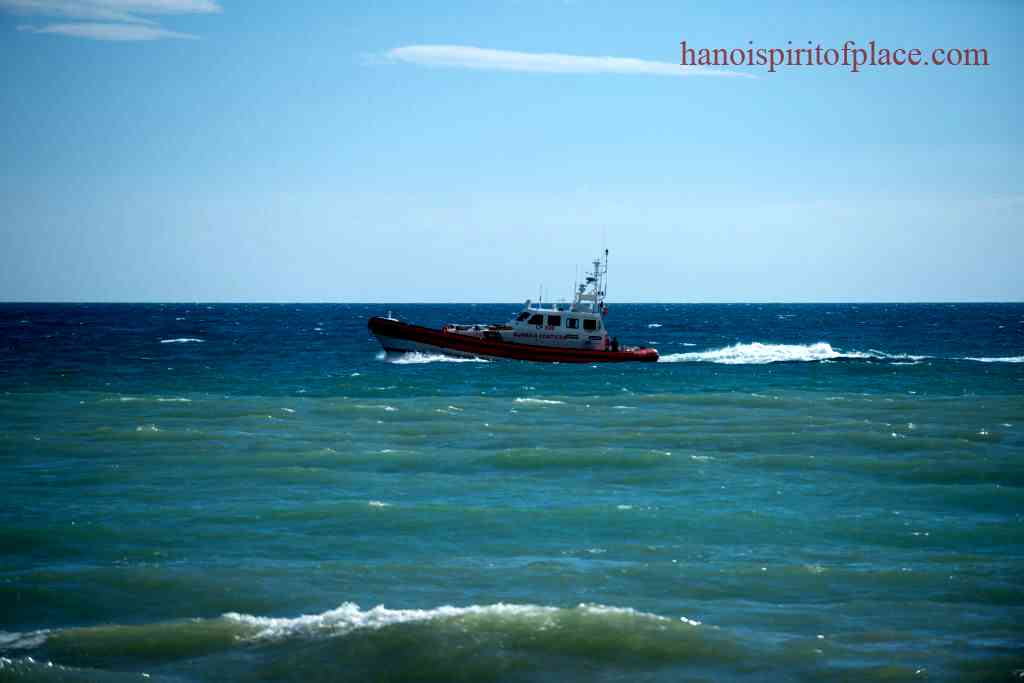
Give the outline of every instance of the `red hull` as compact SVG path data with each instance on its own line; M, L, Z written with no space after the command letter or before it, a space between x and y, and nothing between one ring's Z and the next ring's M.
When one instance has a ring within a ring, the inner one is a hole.
M462 354L532 361L582 363L643 361L650 362L658 360L658 351L652 348L638 348L608 351L547 347L471 337L406 323L388 318L374 317L368 321L369 330L380 340L386 351L406 351L410 349L399 347L389 348L388 339L399 340L456 352Z

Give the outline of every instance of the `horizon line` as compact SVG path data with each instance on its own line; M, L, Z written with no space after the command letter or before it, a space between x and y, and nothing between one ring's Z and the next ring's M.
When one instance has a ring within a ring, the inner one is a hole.
M496 301L340 301L318 300L291 301L229 300L87 300L0 300L0 306L17 305L222 305L358 305L391 306L414 305L521 305L522 302ZM999 300L995 299L975 300L847 300L825 301L741 301L737 300L669 301L627 301L613 302L608 306L623 305L948 305L971 304L1024 304L1024 300ZM535 302L530 303L546 303L553 304L572 303L567 301Z

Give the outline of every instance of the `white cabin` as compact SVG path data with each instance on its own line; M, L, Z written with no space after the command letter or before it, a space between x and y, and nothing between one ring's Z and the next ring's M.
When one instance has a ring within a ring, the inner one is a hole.
M603 350L610 348L609 336L602 321L608 309L604 306L604 289L607 270L607 249L604 264L598 259L593 262L594 269L578 287L572 303L535 303L527 300L519 313L505 325L497 329L502 339L509 342L549 346Z

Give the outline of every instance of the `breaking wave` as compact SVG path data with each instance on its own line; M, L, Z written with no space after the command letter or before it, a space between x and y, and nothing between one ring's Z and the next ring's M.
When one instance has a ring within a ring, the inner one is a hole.
M373 678L374 669L392 671L395 665L418 668L427 660L446 671L438 680L465 679L466 667L475 664L501 668L513 657L519 665L528 665L539 657L580 657L590 660L668 662L681 663L735 661L747 650L731 634L683 615L664 616L628 608L584 603L574 607L498 603L460 607L442 606L429 609L391 609L381 605L365 610L348 601L329 611L290 618L261 616L229 612L217 618L130 625L109 625L23 634L5 634L9 643L0 643L0 653L21 658L3 662L33 664L33 657L44 657L54 665L103 668L123 666L125 653L130 652L136 667L225 653L237 649L266 647L268 656L283 656L287 662L298 665L293 653L302 653L311 670L297 673L297 679L309 678L324 665L338 666L340 660L365 670L351 680ZM11 648L13 637L24 646ZM394 658L396 650L404 653L400 661ZM468 661L463 651L473 655Z
M292 618L272 618L233 613L223 615L223 619L243 625L249 629L248 639L253 640L280 639L298 636L327 635L333 636L344 635L361 629L378 630L390 626L412 622L461 621L463 626L472 626L470 622L483 620L527 623L539 629L555 627L559 618L573 613L596 620L603 617L646 621L660 623L672 621L666 617L636 611L631 608L620 608L586 604L570 609L545 606L498 603L484 606L473 605L466 607L443 606L431 609L390 609L380 605L364 611L356 603L345 603L337 608L323 613ZM694 622L685 618L681 621L692 626Z
M160 344L181 343L201 343L205 341L203 339L195 338L174 338L172 339L164 339L160 340Z
M984 363L1024 363L1024 356L1014 356L1012 357L966 357L962 360L967 360Z

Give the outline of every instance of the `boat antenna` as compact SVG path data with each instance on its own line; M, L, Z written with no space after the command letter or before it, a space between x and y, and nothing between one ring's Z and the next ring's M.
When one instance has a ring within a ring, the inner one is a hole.
M608 260L609 250L605 247L604 254L605 259L604 270L604 282L602 287L603 295L606 298L607 290L607 282L608 264Z

